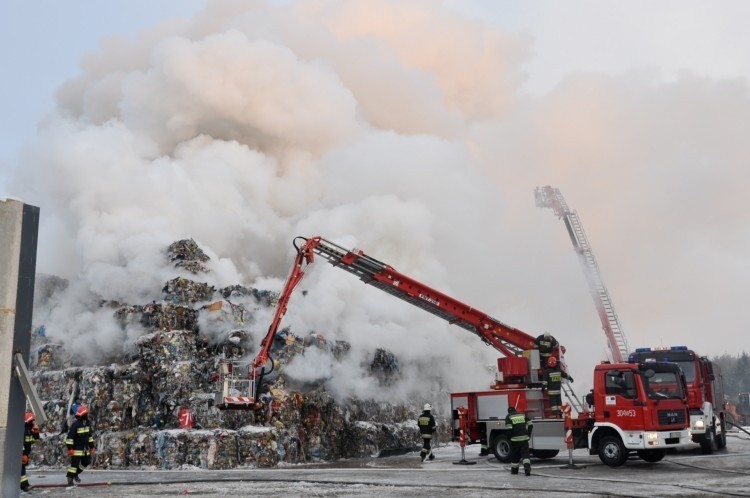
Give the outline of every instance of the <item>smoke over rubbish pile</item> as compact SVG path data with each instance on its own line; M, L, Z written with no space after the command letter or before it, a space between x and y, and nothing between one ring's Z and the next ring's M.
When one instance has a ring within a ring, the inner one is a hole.
M83 74L58 90L59 111L44 124L40 146L19 180L33 186L45 209L44 231L55 250L43 243L42 256L53 272L70 279L70 286L44 319L48 336L74 349L86 343L91 362L144 332L120 328L109 310L89 308L101 299L136 304L162 298L152 292L174 276L162 249L178 238L193 237L211 257L210 284L219 287L240 283L278 291L292 259L292 236L321 234L351 247L360 245L397 268L449 291L447 256L454 251L450 239L482 232L482 217L464 213L501 210L494 193L472 169L473 160L463 135L471 122L502 110L517 76L505 66L522 45L495 32L489 39L472 34L473 23L449 21L427 3L413 3L402 25L385 28L370 9L344 2L332 11L325 3L283 7L216 2L188 22L157 27L133 41L113 40L83 61ZM368 392L379 385L359 370L363 357L382 346L396 353L409 385L431 390L456 384L456 372L486 384L493 354L467 334L448 330L448 326L328 269L312 268L302 286L310 291L293 299L286 318L292 329L321 331L352 344L351 364L309 363L309 376L322 375L314 369L336 368L333 390L345 394ZM468 59L447 41L424 52L409 41L414 36L432 38L444 29L465 40L476 55ZM394 16L395 3L376 3L383 20ZM264 334L266 323L259 319L254 334ZM508 59L488 57L507 52Z
M719 86L690 76L662 87L643 74L621 80L591 74L570 79L549 95L534 100L520 93L532 40L459 15L433 1L324 1L276 4L215 1L194 17L158 25L132 39L110 39L81 62L82 73L57 91L57 110L41 125L38 143L27 151L12 185L25 199L43 207L39 270L69 279L69 286L37 322L45 322L48 336L76 349L85 343L93 361L143 333L120 328L109 313L89 307L100 300L142 304L161 297L153 291L175 276L173 267L163 258L163 248L176 240L193 237L212 259L207 284L218 288L239 284L279 291L294 254L290 241L296 236L321 235L346 247L358 247L396 269L527 331L552 329L569 351L574 377L585 378L592 358L602 358L603 341L576 262L564 271L561 257L575 257L566 246L560 258L549 258L541 246L553 229L561 245L568 243L548 214L533 211L533 186L586 177L565 193L594 207L608 204L615 189L644 200L640 214L625 210L585 218L589 232L613 223L628 226L636 214L659 229L659 217L643 215L650 207L656 215L684 205L683 192L658 190L663 184L699 184L708 198L725 176L748 176L724 145L732 137L703 136L714 109L733 105L735 119L746 122L750 108L743 84ZM332 389L344 395L378 390L361 369L362 359L379 347L395 353L407 382L386 394L406 399L412 389L483 389L496 353L471 336L322 264L312 265L287 313L286 321L293 329L325 331L326 337L351 343L351 364L333 365L337 372L316 372L317 364L300 365L300 371L332 379ZM701 182L709 174L691 152L701 146L730 164L709 182ZM657 258L677 267L684 256L666 257L683 240L666 240L657 252L632 258ZM634 281L623 278L616 302L637 306L640 294ZM709 231L719 228L692 208L683 214ZM659 311L645 306L637 318L660 320ZM648 331L634 329L631 345L646 343ZM258 319L251 333L260 338L269 322ZM655 183L643 182L640 174L656 168ZM685 101L702 103L702 111L685 110ZM673 179L682 168L690 169L690 179ZM679 131L666 126L681 115ZM598 248L620 242L597 239ZM742 196L723 195L729 204ZM580 327L593 330L580 339Z

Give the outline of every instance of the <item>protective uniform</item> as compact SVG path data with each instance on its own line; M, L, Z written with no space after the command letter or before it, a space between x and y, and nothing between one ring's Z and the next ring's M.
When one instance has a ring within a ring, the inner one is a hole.
M68 455L72 458L66 475L68 482L68 487L75 486L74 482L80 482L79 476L91 462L91 457L95 452L93 431L88 420L88 407L85 405L80 405L77 410L75 416L76 420L71 426L66 439L65 443L68 449Z
M429 460L433 460L434 456L431 451L431 443L433 435L436 429L436 425L435 420L431 413L432 406L429 403L424 405L424 410L419 417L417 422L419 427L423 443L423 446L420 453L421 461L424 461L429 454Z
M479 425L481 433L480 438L480 451L479 456L485 456L489 455L489 448L487 443L486 432L486 423L481 423L477 425Z
M553 351L559 347L559 343L552 335L547 332L543 334L538 336L534 341L534 347L539 350L541 363L542 365L546 365L548 358L552 355Z
M561 404L562 406L561 390L562 378L568 378L572 383L572 378L569 377L567 373L562 372L555 357L550 357L545 370L545 383L548 391L550 402L550 408L553 418L561 418Z
M20 489L23 491L29 491L31 488L26 472L26 468L29 463L32 445L41 438L39 428L34 424L35 418L32 412L26 412L25 417L25 424L23 448L22 459L22 469L20 481Z
M518 474L521 460L524 467L525 475L529 476L531 472L531 467L529 453L529 442L533 427L533 422L522 413L518 413L513 407L509 407L505 422L507 427L511 427L510 445L511 469L511 474Z

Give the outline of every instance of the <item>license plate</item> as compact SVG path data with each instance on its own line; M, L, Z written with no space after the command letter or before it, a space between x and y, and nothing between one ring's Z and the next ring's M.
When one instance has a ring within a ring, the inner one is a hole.
M670 435L671 438L677 438L681 437L681 433L679 432L671 432Z

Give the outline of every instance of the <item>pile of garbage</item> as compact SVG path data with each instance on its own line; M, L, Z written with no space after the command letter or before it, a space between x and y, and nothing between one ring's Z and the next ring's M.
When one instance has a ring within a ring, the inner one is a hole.
M194 274L196 274L209 271L206 264L210 259L192 238L190 239L185 239L172 243L167 249L167 255L170 261L173 262L176 268L182 268Z
M407 406L357 399L337 402L320 382L302 385L285 377L284 366L311 347L325 350L336 359L348 354L351 345L343 341L328 341L320 332L280 330L270 350L278 368L266 379L255 410L219 410L215 405L219 365L222 360L252 357L258 345L246 327L258 308L276 305L277 294L236 285L216 291L212 286L180 276L163 285L164 301L116 306L112 314L124 325L136 322L148 332L137 339L121 362L95 367L69 366L71 359L62 346L52 343L45 335L43 325L37 326L32 334L31 370L48 418L41 441L36 445L31 457L34 465L60 467L68 464L65 447L66 429L72 421L69 411L74 399L88 405L97 447L93 468L208 469L228 469L241 466L270 467L284 463L298 464L416 450L420 440L416 421L419 405ZM166 256L178 266L193 273L205 272L208 258L191 238L170 245ZM398 358L389 350L373 350L370 372L384 385L395 381L399 375ZM206 336L200 330L209 326L223 333Z

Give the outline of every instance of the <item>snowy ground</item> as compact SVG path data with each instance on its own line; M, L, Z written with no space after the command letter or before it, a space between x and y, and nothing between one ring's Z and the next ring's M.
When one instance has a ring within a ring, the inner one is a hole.
M418 454L338 462L334 464L294 466L285 468L218 471L87 471L83 476L83 486L71 491L64 490L64 470L30 472L31 483L39 486L31 494L40 496L105 497L142 498L187 495L214 497L233 496L377 497L392 496L426 497L430 496L479 497L509 492L515 497L612 496L621 497L750 496L750 435L734 432L729 434L727 449L703 456L698 449L670 454L660 463L650 464L638 459L631 459L624 466L614 469L602 465L597 456L589 456L585 450L576 450L573 455L574 468L569 468L567 451L552 460L532 460L532 476L510 475L509 468L492 457L479 457L477 445L465 448L465 460L474 465L455 465L461 458L461 447L453 443L437 447L435 462L420 464Z

